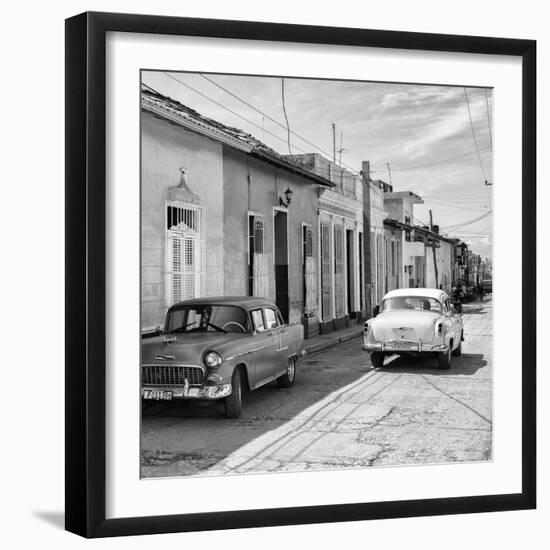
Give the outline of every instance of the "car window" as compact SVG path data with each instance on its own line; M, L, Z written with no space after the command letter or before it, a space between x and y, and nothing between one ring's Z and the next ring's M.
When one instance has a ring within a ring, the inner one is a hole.
M211 304L201 304L195 305L183 306L168 312L165 330L169 333L204 332L217 332L242 331L237 325L242 326L247 332L248 328L248 324L246 311L242 307Z
M251 311L252 320L254 327L255 330L259 332L265 331L264 319L263 318L262 312L259 308L258 310L255 310Z
M381 312L401 310L424 310L438 312L442 312L442 304L437 300L431 297L415 296L399 296L387 298L382 302Z
M264 311L265 318L266 328L269 329L275 328L279 326L279 323L277 318L276 313L273 309L269 308L265 308Z

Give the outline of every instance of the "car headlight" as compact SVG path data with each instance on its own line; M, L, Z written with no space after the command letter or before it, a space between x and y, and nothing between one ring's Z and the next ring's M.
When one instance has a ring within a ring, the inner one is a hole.
M209 367L213 368L218 367L220 366L222 362L222 358L218 353L214 351L209 351L205 356L204 361L206 366Z

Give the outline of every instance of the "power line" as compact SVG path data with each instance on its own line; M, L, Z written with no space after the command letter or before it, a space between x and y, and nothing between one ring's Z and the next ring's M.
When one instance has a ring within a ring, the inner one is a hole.
M267 133L281 141L287 144L287 140L273 133L250 120L213 99L188 84L181 81L168 73L164 72L165 75L179 83L181 85L186 87L222 108L226 110L239 118ZM306 154L308 153L294 144L295 149Z
M285 87L284 78L281 78L281 87L282 103L283 111L287 127L287 139L289 152L292 156L292 152L290 142L290 128L287 114L286 110L285 99Z
M477 222L486 217L492 213L492 210L491 210L476 218L463 223L456 224L452 226L444 227L443 229L447 232L451 231L455 231L459 229L467 226Z
M431 202L440 205L449 207L460 210L476 212L480 213L484 212L482 210L460 206L452 203L430 198L426 198L426 202Z
M470 106L469 102L466 88L464 86L464 93L466 101L467 109L471 127L471 129L474 141L475 147L479 161L480 166L484 181L487 181L487 179L484 168L482 163L481 156L478 144L474 126L471 114Z
M489 132L490 146L492 151L492 130L490 117L489 110L488 94L488 90L489 89L485 88L485 97L486 107L487 117Z
M418 169L437 165L456 160L478 153L479 152L475 150L457 156L451 157L428 163L401 168L396 168L392 167L392 171L410 171ZM371 170L372 173L377 173L386 172L387 170L380 169L378 170ZM487 146L480 149L480 151L486 150L490 147Z
M283 124L260 109L245 100L227 88L223 86L214 80L201 73L199 73L201 77L250 108L263 116L283 129L288 131L293 135L305 143L324 154L327 158L331 158L332 154L293 131ZM354 169L344 163L341 165L352 171L356 171Z

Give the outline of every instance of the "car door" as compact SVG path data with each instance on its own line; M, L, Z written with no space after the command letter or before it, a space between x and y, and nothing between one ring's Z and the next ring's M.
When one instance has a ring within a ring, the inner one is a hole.
M268 381L273 379L277 364L278 358L277 351L279 347L279 336L278 332L268 328L262 307L251 311L251 317L254 331L252 339L252 352L255 366L254 373L254 381L250 384L255 387L261 386Z
M282 321L279 311L273 307L266 306L264 309L264 314L266 322L266 326L276 334L277 342L278 342L276 351L275 366L273 376L277 376L286 371L288 364L288 345L286 332L287 328Z

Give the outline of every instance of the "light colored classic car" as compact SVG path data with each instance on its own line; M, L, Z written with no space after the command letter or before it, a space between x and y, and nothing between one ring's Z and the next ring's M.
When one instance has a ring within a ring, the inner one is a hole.
M303 356L303 325L286 325L277 307L269 300L253 297L210 297L183 301L174 305L168 310L162 334L142 341L141 357L142 363L142 399L147 400L197 399L215 400L224 399L226 416L235 418L241 415L243 391L253 390L274 380L283 388L291 387L295 382L297 360Z
M382 367L385 356L396 354L431 354L437 356L439 369L450 369L451 355L460 355L464 338L462 317L456 314L447 294L442 290L423 288L407 288L390 291L385 295L376 316L367 321L364 326L363 349L371 353L371 362L375 368Z

